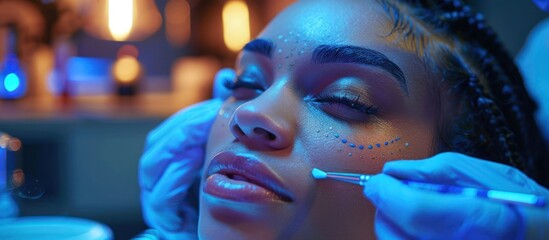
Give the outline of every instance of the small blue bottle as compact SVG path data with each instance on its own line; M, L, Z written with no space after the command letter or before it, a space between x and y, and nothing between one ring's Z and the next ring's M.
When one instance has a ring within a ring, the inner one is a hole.
M3 60L0 64L0 99L17 99L22 98L26 94L27 90L27 78L24 70L20 61L17 56L16 51L16 38L14 32L11 30L8 35L8 42L6 50L6 55L2 58Z

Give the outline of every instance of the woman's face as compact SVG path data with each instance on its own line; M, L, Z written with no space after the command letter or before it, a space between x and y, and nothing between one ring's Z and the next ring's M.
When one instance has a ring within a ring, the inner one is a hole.
M315 1L298 1L279 15L257 38L245 47L237 60L236 67L239 77L235 82L234 95L225 102L212 128L207 148L205 167L201 187L199 233L202 239L261 239L280 238L337 239L344 235L346 239L373 237L374 208L362 194L362 187L329 180L314 180L311 175L312 169L373 174L380 172L384 163L391 160L424 158L434 153L437 113L434 91L429 88L427 71L417 56L400 49L386 39L388 19L381 7L374 1Z

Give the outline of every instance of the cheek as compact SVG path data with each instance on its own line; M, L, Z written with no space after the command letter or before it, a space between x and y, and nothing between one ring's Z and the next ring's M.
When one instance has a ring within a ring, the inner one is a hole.
M218 151L220 147L224 145L225 143L230 142L232 138L234 138L229 128L230 119L235 109L234 104L226 103L219 112L210 130L207 143L206 150L206 159L210 159L214 156L210 156Z
M385 162L394 159L404 159L409 151L409 144L407 140L400 135L395 133L372 134L367 131L356 131L356 129L339 129L336 127L326 127L313 130L314 135L318 135L312 138L314 142L309 145L323 146L311 152L312 165L326 171L339 171L363 173L376 173L380 172Z

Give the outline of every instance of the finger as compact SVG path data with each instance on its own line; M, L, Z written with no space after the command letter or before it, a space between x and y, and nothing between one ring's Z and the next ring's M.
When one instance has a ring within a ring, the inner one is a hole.
M380 174L371 178L364 186L364 193L376 207L378 211L384 214L390 222L406 233L415 236L420 236L428 238L480 238L498 239L522 236L524 232L522 217L515 207L508 205L491 202L481 199L449 194L443 194L411 188L396 179L384 174Z
M534 193L539 187L534 181L530 179L523 173L512 167L471 157L457 153L448 152L438 154L430 158L423 160L410 160L394 161L386 163L383 169L383 173L390 175L396 178L424 182L428 182L469 187L476 187L500 190L528 193Z
M161 232L163 236L170 235L174 236L190 234L192 235L196 233L196 227L197 217L196 210L192 209L186 205L182 205L178 207L173 207L155 208L151 205L146 203L149 198L149 192L141 194L143 205L143 218L148 226ZM180 238L184 240L188 238Z
M182 208L185 204L185 199L187 192L195 177L197 176L201 166L194 161L188 161L182 157L183 160L170 164L152 191L143 190L142 197L142 202L147 211L146 217L155 228L164 229L168 231L180 231L186 226L193 223L190 219L196 218L190 211L182 212ZM189 153L200 157L204 156L201 148L190 149Z
M236 74L234 70L230 68L224 68L220 70L219 70L215 76L214 82L213 93L214 98L218 98L223 100L228 98L231 94L231 90L227 88L226 87L225 85L227 81L232 81L236 78Z
M148 143L149 147L144 151L139 164L139 175L140 185L142 188L151 189L163 174L167 166L173 161L180 160L178 157L190 148L197 147L202 147L205 145L210 128L221 105L221 100L212 100L207 102L191 107L178 114L159 127L159 129L152 132L148 138ZM194 161L193 157L188 159ZM202 159L197 160L202 162Z
M471 168L469 164L463 162L468 162L469 158L468 156L457 153L442 153L423 160L410 160L392 161L385 164L382 172L396 178L401 179L423 182L431 182L435 181L435 183L453 185L458 184L462 186L477 186L478 182L473 178L469 177L469 175L477 175L477 172L483 170L478 168ZM458 164L461 168L455 168Z
M158 204L158 208L162 208L168 206L177 206L184 202L186 195L188 189L198 175L202 165L202 161L195 161L188 159L188 156L178 156L181 160L173 163L168 166L165 172L152 190L152 193L150 201L154 204ZM184 155L192 155L193 158L198 158L203 159L204 154L203 149L196 147L187 151Z

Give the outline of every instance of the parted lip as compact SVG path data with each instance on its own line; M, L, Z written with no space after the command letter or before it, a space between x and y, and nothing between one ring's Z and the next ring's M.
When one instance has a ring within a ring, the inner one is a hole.
M232 178L232 176L238 175L245 178L249 182L264 188L274 193L279 197L281 201L288 202L292 202L293 199L290 193L284 186L281 179L277 175L258 159L252 155L248 154L238 154L226 151L228 152L221 152L214 156L214 157L210 163L206 172L206 178L214 174L222 174Z

